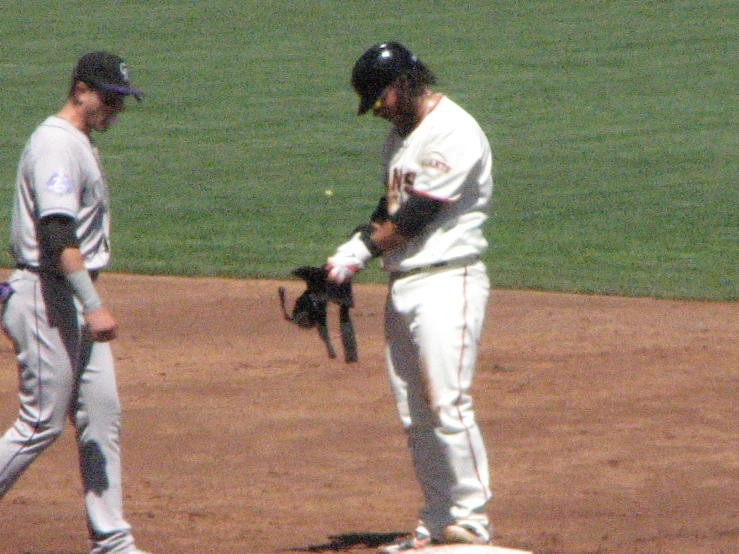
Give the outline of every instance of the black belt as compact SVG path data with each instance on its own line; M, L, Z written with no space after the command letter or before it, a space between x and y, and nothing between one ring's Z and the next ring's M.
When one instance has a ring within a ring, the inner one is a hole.
M38 267L29 265L24 263L19 263L14 267L19 270L24 270L38 275L42 275L48 277L53 277L60 278L64 276L62 274L54 271L46 270L42 270ZM96 281L99 276L99 270L93 270L89 272L90 276L93 281Z
M394 271L389 274L394 279L398 279L417 274L441 270L459 268L475 264L480 260L479 256L475 255L463 257L409 269L409 270Z

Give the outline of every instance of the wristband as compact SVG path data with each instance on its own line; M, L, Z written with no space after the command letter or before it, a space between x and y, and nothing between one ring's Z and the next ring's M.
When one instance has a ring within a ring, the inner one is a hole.
M373 258L381 256L383 252L377 244L377 243L372 240L371 236L371 228L364 227L360 229L359 233L359 237L366 247Z
M79 299L83 306L83 312L88 313L94 311L102 306L102 302L98 295L91 278L87 270L81 269L65 276L74 293Z

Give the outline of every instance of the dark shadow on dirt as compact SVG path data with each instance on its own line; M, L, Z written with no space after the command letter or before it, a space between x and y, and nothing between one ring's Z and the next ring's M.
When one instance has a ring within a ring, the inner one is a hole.
M357 547L375 548L393 541L408 534L407 532L385 533L351 533L329 536L330 542L323 544L291 549L289 551L304 552L327 552L325 551L337 552Z

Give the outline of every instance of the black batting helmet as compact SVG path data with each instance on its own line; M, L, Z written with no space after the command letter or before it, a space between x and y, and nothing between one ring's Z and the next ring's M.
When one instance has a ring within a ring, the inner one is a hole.
M360 97L358 115L362 115L368 111L380 96L385 88L398 78L407 74L421 73L430 76L429 82L433 82L433 76L426 67L413 53L400 43L391 41L377 44L365 51L355 64L352 72L351 85Z

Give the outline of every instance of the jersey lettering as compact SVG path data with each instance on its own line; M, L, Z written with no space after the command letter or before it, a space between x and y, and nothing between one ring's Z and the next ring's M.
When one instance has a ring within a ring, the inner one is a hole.
M407 196L414 184L416 176L416 172L404 172L398 168L393 168L391 176L389 180L386 194L388 214L392 216L397 212L403 202L403 192Z

